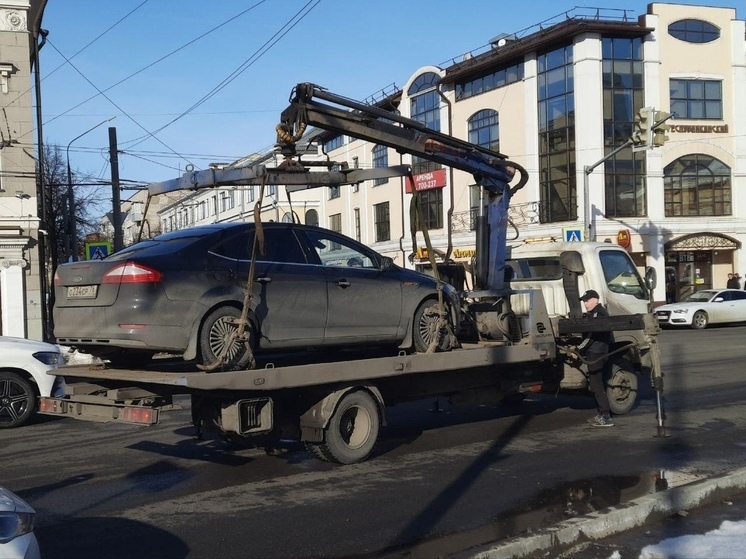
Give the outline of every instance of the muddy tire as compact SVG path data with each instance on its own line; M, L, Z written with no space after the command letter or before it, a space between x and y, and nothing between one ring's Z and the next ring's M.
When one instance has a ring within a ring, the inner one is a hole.
M364 461L372 452L377 441L381 423L379 406L373 397L365 391L356 391L348 393L341 398L333 414L325 431L325 441L310 450L322 459L343 464L351 464Z
M421 303L414 315L413 326L413 336L414 348L416 352L421 353L426 352L437 333L437 327L438 317L429 309L437 308L438 302L432 298ZM448 349L448 336L447 332L442 332L440 336L440 341L438 347L439 351Z
M37 396L31 382L16 373L8 371L0 371L0 428L13 428L21 426L28 422L37 409Z
M241 311L234 307L224 306L216 309L208 315L202 325L200 333L200 352L202 365L209 366L219 360L224 351L227 359L217 370L233 370L245 368L249 364L252 355L251 351L255 345L255 332L250 323L245 332L248 339L248 343L234 339L239 328L230 321L241 317Z
M608 373L606 384L607 388L606 391L609 402L611 412L616 415L621 415L627 413L635 406L638 395L638 375L631 369L631 365L627 362L613 362L610 366Z

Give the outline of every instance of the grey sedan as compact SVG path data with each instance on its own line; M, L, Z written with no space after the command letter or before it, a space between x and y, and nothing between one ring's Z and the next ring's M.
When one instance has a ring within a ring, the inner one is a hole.
M215 362L221 354L230 355L225 367L246 367L251 353L231 335L236 330L246 292L255 233L254 223L223 223L175 231L135 244L104 259L69 263L59 266L55 275L54 325L57 341L111 361L114 365L141 366L157 352L177 353L207 365ZM249 344L255 351L284 350L347 346L389 345L425 352L435 335L433 323L438 320L431 309L437 304L437 281L428 275L398 267L392 260L343 235L317 227L284 223L263 223L263 254L257 253L248 317ZM457 321L458 305L455 290L446 283L444 291L453 322Z

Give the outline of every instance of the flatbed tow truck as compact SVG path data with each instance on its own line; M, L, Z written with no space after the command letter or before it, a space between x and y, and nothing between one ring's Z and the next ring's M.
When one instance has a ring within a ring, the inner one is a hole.
M294 149L308 126L341 133L471 173L482 191L481 211L477 221L477 251L474 269L474 290L461 292L460 324L449 324L442 294L436 311L440 317L434 342L425 353L397 352L365 354L356 351L318 352L275 356L258 354L248 370L214 372L218 365L187 371L184 365L158 368L158 358L145 370L114 369L103 365L65 366L56 371L64 383L64 395L41 399L39 412L87 420L151 425L157 423L161 412L172 406L174 395L191 395L192 419L198 436L205 429L217 430L226 440L240 439L268 449L287 439L300 440L320 459L346 464L364 461L372 452L385 421L385 408L396 403L436 396L448 397L453 403L480 404L516 401L531 392L557 392L567 369L582 370L582 362L571 349L581 333L599 329L630 334L633 341L611 349L610 362L617 357L637 364L637 371L622 371L622 376L648 371L658 397L658 436L665 435L661 405L662 379L657 341L658 323L651 312L588 321L579 313L577 276L584 273L578 254L567 250L558 256L567 277L565 292L570 308L569 316L550 315L541 289L511 289L506 272L506 243L509 197L529 180L525 169L502 155L427 128L421 123L331 93L310 83L297 84L277 128L278 145L286 160L275 169L259 165L187 172L179 179L149 185L150 197L167 192L235 185L285 184L288 193L307 188L353 184L375 178L412 175L410 166L360 170L335 162L304 162ZM622 386L609 386L612 397L635 401L637 393ZM235 336L242 340L244 315L236 324ZM434 255L426 229L421 232L429 254ZM438 265L431 256L432 269L438 278ZM519 302L520 312L513 312L511 301ZM416 213L418 206L415 193L411 206ZM251 294L248 289L244 308L250 305ZM655 278L646 278L650 289ZM414 245L418 232L411 232Z

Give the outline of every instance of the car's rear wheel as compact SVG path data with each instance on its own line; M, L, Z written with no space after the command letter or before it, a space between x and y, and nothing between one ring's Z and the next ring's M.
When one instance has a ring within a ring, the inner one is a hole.
M437 311L438 301L433 299L429 299L421 303L414 315L413 328L413 339L416 352L426 352L438 334L440 337L437 349L444 350L448 348L449 342L447 332L438 332L438 316Z
M704 329L708 326L709 322L709 318L706 312L701 310L695 312L693 316L692 321L691 327L694 329Z
M8 371L0 371L0 428L12 428L21 426L27 422L36 410L37 402L36 394L30 382L16 373Z
M207 317L203 323L200 334L200 345L202 364L207 367L213 367L217 362L221 364L215 369L220 370L240 369L247 366L252 357L252 350L255 346L255 333L250 321L244 333L246 340L237 339L238 328L236 324L241 315L241 311L234 307L224 306L216 309Z

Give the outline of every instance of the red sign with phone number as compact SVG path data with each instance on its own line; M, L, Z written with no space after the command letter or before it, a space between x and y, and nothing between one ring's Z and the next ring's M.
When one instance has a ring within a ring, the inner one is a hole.
M444 187L446 184L446 173L445 169L441 169L416 175L413 175L414 183L414 188L411 180L407 177L405 184L405 191L411 194L414 190L419 191L427 190Z

